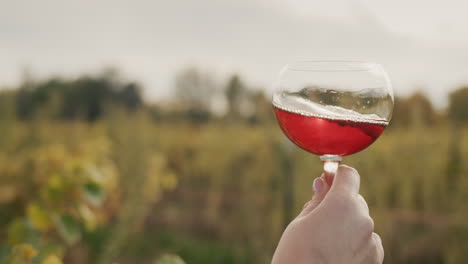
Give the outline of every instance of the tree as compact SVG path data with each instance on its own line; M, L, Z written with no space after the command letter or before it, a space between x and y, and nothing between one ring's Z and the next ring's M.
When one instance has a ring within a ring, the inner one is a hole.
M233 75L229 80L227 84L225 89L225 93L228 104L228 117L232 119L238 119L241 117L242 109L242 102L246 97L246 88L244 84L238 75Z
M450 120L456 123L460 124L467 123L468 119L468 86L466 86L458 89L449 94L449 106L448 113Z
M390 123L395 123L394 125L398 126L409 127L429 127L434 125L437 120L437 116L432 104L428 98L423 93L418 91L413 94L409 97L405 98L395 98L395 107L393 113L393 120L395 120Z
M124 85L121 92L120 93L120 100L125 106L128 110L134 110L143 105L143 103L141 95L141 87L136 83L131 83Z
M425 94L419 91L408 97L407 102L410 107L410 113L411 122L413 126L431 126L435 123L436 117L434 109L430 101Z
M39 115L52 119L84 119L88 121L93 121L102 118L108 106L119 106L126 110L131 111L143 106L140 86L133 82L128 82L121 80L116 72L106 73L96 76L82 76L77 79L71 79L53 78L42 81L34 82L26 82L20 87L16 93L16 111L18 116L22 119L30 119L35 118Z
M468 104L468 87L466 86L453 91L449 96L449 103L448 112L449 118L452 122L450 142L447 166L447 187L452 190L458 188L462 175L462 157L461 150L463 135L461 132L462 127L468 122L468 108L466 107Z
M175 93L176 101L180 104L180 108L187 114L187 118L195 122L203 122L210 118L210 110L211 104L214 94L214 83L212 79L208 74L200 72L197 68L192 67L183 70L175 76Z
M256 91L251 94L250 99L251 100L254 107L254 112L250 119L251 123L263 123L274 120L274 118L271 101L267 99L264 92L261 89L260 91Z

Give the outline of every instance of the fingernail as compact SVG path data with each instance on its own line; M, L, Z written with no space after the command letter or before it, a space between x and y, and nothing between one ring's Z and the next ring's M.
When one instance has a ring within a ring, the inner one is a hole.
M318 193L322 192L323 188L324 188L324 184L321 178L316 178L313 183L313 189L314 193Z

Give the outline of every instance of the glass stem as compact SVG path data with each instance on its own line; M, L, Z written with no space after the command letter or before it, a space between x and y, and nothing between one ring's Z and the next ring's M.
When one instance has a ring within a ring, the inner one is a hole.
M323 155L319 157L323 163L324 170L325 174L325 178L328 184L331 185L331 184L339 166L341 161L342 161L342 157L338 155Z

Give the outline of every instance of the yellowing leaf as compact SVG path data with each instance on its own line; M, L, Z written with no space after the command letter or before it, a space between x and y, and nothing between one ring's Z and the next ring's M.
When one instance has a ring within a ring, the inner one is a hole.
M88 164L87 168L86 166L87 177L93 181L97 183L102 183L104 178L104 177L100 170L95 166L91 164Z
M96 227L97 223L97 220L95 214L90 210L88 206L81 204L79 207L79 211L80 215L84 221L85 226L87 230L92 230Z
M173 190L177 187L178 181L177 176L173 173L169 173L167 172L161 175L161 179L160 181L162 189L167 190Z
M185 262L179 256L170 254L165 254L157 260L155 264L185 264Z
M59 174L55 173L53 175L48 178L48 186L55 189L60 189L62 187L63 183L63 181Z
M48 256L43 260L41 264L60 264L64 263L56 256L54 255L50 255Z
M28 218L31 224L37 229L41 231L47 231L50 227L51 222L47 212L41 207L34 203L32 203L28 205L26 212Z
M23 263L31 261L38 253L39 252L35 249L29 244L22 243L13 247L12 257L11 255L12 262L13 263Z

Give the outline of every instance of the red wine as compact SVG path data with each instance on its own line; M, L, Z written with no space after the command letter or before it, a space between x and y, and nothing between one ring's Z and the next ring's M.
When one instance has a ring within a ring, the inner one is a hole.
M297 145L308 152L320 155L329 154L345 156L358 152L364 149L374 142L383 132L387 124L385 121L359 118L345 118L341 119L332 117L323 117L300 113L296 113L281 109L275 106L274 109L276 117L281 128L288 138Z

